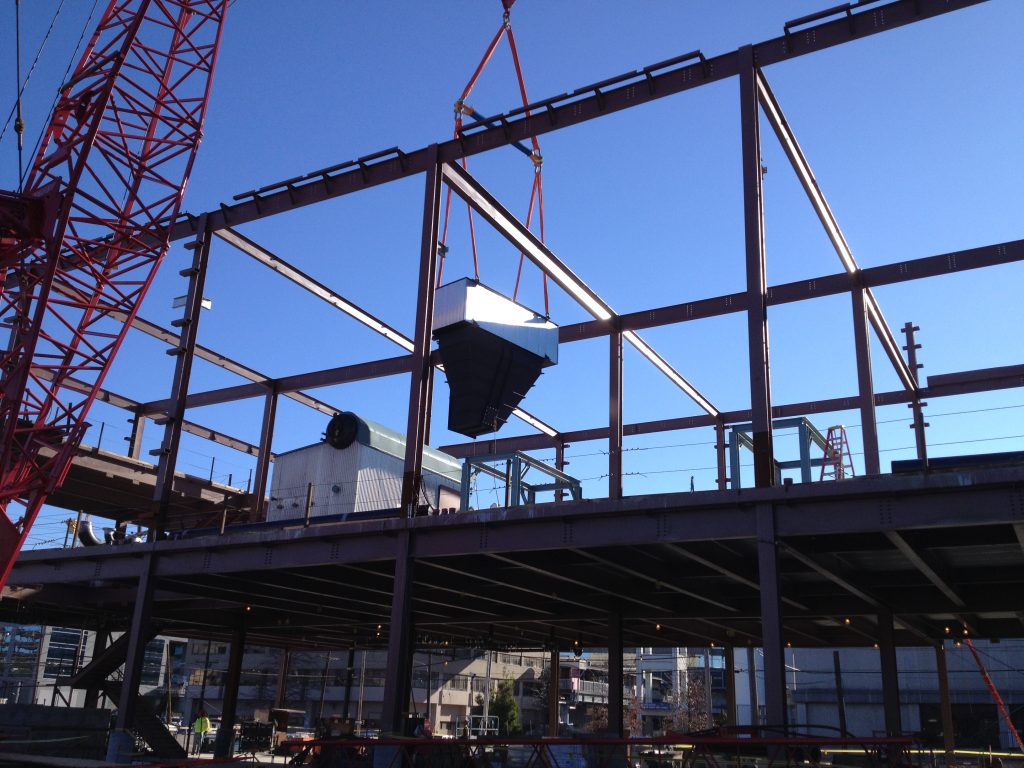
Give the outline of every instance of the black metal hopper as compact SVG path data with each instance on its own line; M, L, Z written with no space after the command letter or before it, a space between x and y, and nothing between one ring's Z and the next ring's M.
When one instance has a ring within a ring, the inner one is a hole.
M541 316L473 280L463 279L439 288L435 300L435 337L450 389L448 426L450 430L471 437L498 431L540 376L543 368L557 362L557 326Z

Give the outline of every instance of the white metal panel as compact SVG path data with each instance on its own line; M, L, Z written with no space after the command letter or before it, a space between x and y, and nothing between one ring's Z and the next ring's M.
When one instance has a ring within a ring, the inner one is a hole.
M436 330L462 322L472 323L487 331L543 358L554 364L558 359L558 327L545 317L474 280L464 278L438 288L435 293L433 328Z
M313 504L310 516L324 516L350 513L353 509L358 475L358 456L354 446L339 451L326 443L320 443L281 455L275 459L267 517L271 521L304 518L307 483L313 483Z
M369 446L356 442L340 451L323 442L280 455L275 461L267 517L268 521L302 519L305 514L307 483L313 483L313 501L310 517L321 517L400 508L404 460ZM449 479L425 469L421 504L428 504L435 509L438 505L439 486L444 485L458 495L458 487Z

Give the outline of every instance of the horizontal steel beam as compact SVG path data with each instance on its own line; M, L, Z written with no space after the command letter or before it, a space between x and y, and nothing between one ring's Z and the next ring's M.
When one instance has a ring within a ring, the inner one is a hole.
M676 94L734 76L739 72L738 54L734 51L706 59L699 51L531 104L527 115L524 107L466 127L466 135L439 144L436 151L429 147L406 153L395 147L345 163L296 176L234 205L224 205L206 214L207 225L212 231L236 226L425 172L436 162L452 162ZM761 68L984 2L986 0L897 0L804 28L754 45L754 61ZM200 217L183 216L169 228L171 241L193 236Z
M182 431L189 433L252 456L259 456L259 447L252 444L190 421L182 421ZM105 389L99 389L96 399L133 413L137 418L141 418L145 411L143 404L131 399ZM81 392L91 392L91 387L87 384L73 378L68 378L63 381L63 386ZM46 371L39 369L33 369L33 375L50 378Z
M861 270L797 140L794 133L762 72L756 71L756 79L759 102L788 158L835 251L846 271L857 281ZM918 388L915 377L909 368L873 294L869 287L865 292L864 299L868 317L886 353L905 387L912 392Z
M186 399L185 408L194 408L266 396L270 391L282 395L304 390L407 373L411 370L412 356L405 355L400 357L388 358L288 376L276 379L268 379L263 382L240 385L190 394ZM141 408L147 413L161 413L171 406L169 399L142 404Z
M1024 239L1006 242L862 269L859 274L860 285L874 287L945 275L1024 260ZM746 311L746 292L741 292L625 314L619 317L622 328L639 330ZM768 287L767 303L772 306L801 301L849 292L858 287L849 273L838 273ZM606 336L612 331L609 322L595 320L561 327L559 342L564 343Z
M453 163L442 166L445 183L463 199L514 246L518 249L593 317L614 325L617 321L616 313L604 300L566 265L538 238L465 170ZM718 409L685 378L633 330L623 332L623 338L667 377L703 410L712 416L718 416Z
M215 232L215 235L255 260L369 328L402 347L407 352L413 351L413 342L403 334L373 315L258 244L230 228Z
M928 386L919 390L918 394L922 399L942 397L1024 387L1024 365L976 370L928 377ZM490 440L486 442L461 443L441 446L440 450L456 458L469 458L497 452L540 450L554 448L557 442L544 434ZM859 395L772 406L772 419L793 417L857 409L860 403ZM713 426L718 422L708 414L627 424L623 428L624 437ZM569 443L608 439L608 426L587 429L565 432L560 435L560 440ZM902 404L912 402L913 393L903 389L874 394L875 406ZM721 412L720 417L727 425L748 421L752 418L750 409Z
M139 554L145 549L157 552L156 577L168 577L391 561L396 556L396 531L409 526L412 537L412 556L423 559L524 552L556 551L570 543L573 548L757 539L754 505L760 502L774 504L780 538L1011 524L1016 521L1020 482L1024 477L1020 467L850 479L841 483L818 483L769 488L670 494L469 512L446 516L318 525L288 529L270 539L243 533L120 547L24 552L12 572L10 584L79 583L102 579L133 578L139 574Z
M266 266L387 339L400 346L407 352L412 352L414 345L412 340L373 315L258 244L232 229L227 229L214 234L260 263ZM513 410L513 414L528 424L551 436L558 435L557 430L533 415L517 407ZM438 369L444 371L437 355L438 360L432 360L432 364Z

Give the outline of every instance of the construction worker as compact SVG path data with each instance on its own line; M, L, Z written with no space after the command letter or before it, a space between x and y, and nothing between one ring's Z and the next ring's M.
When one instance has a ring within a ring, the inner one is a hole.
M196 755L200 754L206 734L211 730L211 723L205 709L200 709L193 725L194 740L192 753Z

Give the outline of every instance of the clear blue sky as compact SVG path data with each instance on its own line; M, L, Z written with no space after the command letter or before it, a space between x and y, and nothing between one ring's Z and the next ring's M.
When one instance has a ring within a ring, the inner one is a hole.
M862 267L1020 238L1023 205L1024 62L1016 53L1024 26L1024 3L995 1L769 68L765 71ZM452 135L452 106L501 20L499 0L391 3L236 0L229 15L203 143L184 203L191 212L207 210L243 191L395 145L411 150ZM740 290L744 285L737 83L734 79L542 137L548 245L618 311L627 312ZM785 21L831 5L819 0L587 2L520 0L511 15L531 99L549 96L698 48L709 56L779 35ZM249 236L410 335L424 180L414 178L241 228ZM200 342L272 375L284 375L394 355L400 350L219 242L206 290L215 307L203 317ZM1020 362L1022 264L876 290L892 329L910 320L921 326L923 375ZM849 298L840 296L770 310L773 400L777 403L850 395L856 391ZM779 283L838 272L839 263L766 123L763 132L769 283ZM647 331L644 336L721 409L748 407L745 322L741 314ZM928 407L932 455L1024 449L1024 393L1013 391L935 401ZM564 431L606 424L606 342L597 340L562 346L560 365L546 372L523 406ZM641 493L713 486L712 430L693 430L626 440L626 492ZM64 8L25 97L29 137L42 130L53 95L92 3L79 0ZM697 414L698 408L631 350L625 359L626 420L637 421ZM140 400L166 397L172 363L161 344L131 335L108 380L108 388ZM395 378L316 391L319 398L404 431L407 379ZM527 159L511 149L472 159L469 169L516 213L525 214L532 171ZM506 46L500 47L469 103L487 115L514 108L519 100ZM176 316L169 301L186 290L178 271L188 258L175 245L140 314L167 325ZM219 479L246 477L252 462L233 452L187 438L179 468L202 475L214 455ZM282 400L274 449L285 451L318 440L326 418ZM190 419L256 442L261 402L193 410ZM511 292L518 255L478 225L484 282ZM907 408L879 409L883 463L913 455ZM606 494L604 442L573 445L570 472L586 480L586 496ZM13 104L13 1L0 5L0 119ZM23 1L23 57L27 66L58 4L56 0ZM454 207L447 277L471 272L465 207ZM104 422L104 447L119 447L127 428L124 413L97 406L88 443ZM10 129L0 142L0 188L15 186L16 157ZM445 430L447 386L438 381L432 443L462 441ZM232 375L197 362L193 390L239 383ZM814 416L817 427L846 423L855 453L860 448L859 413ZM567 297L554 294L551 318L561 325L587 318ZM876 344L874 362L876 391L898 389L897 379ZM525 301L540 308L540 278L532 269L525 279ZM795 442L780 435L779 458L795 458ZM530 431L512 420L500 435ZM150 426L147 448L155 447L160 431Z

